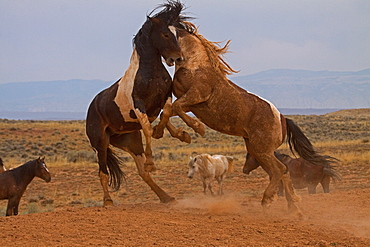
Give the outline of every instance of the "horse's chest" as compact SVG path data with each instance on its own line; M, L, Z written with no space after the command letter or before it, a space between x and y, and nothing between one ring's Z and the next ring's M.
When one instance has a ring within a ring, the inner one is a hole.
M162 108L166 99L170 95L171 89L171 78L165 80L161 78L151 78L145 81L136 79L131 81L123 81L124 77L120 82L118 87L116 96L114 100L119 109L121 114L123 118L126 122L137 122L137 118L132 114L133 110L137 108L144 112L144 111L149 115L153 115L151 112L154 108L156 113Z

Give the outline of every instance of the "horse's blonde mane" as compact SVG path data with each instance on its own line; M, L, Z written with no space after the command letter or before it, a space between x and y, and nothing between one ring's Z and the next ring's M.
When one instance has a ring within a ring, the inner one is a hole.
M230 40L229 39L223 47L219 46L221 42L213 42L206 39L205 37L198 33L198 29L193 23L189 22L181 22L182 25L186 31L192 34L200 40L202 44L205 48L207 52L208 57L213 67L219 70L224 76L229 75L233 73L238 73L238 71L233 70L229 64L227 64L223 58L223 55L228 52L229 44L230 44Z

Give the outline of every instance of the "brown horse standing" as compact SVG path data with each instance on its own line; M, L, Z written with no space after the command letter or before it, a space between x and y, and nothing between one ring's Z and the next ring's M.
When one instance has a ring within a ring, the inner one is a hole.
M18 215L18 208L20 200L26 189L28 185L33 179L35 176L40 178L47 182L51 182L51 176L44 162L44 158L38 158L38 159L30 161L16 168L0 173L0 200L8 199L8 203L6 212L6 216Z
M204 124L217 131L227 134L243 137L248 151L264 166L270 170L272 175L270 182L263 195L262 204L264 211L270 206L274 199L280 180L282 180L286 191L286 199L290 210L300 216L300 211L296 204L300 199L295 193L285 166L274 156L274 152L283 142L286 136L295 149L301 156L311 160L319 160L320 156L316 154L310 142L292 121L283 117L273 104L257 96L248 92L228 80L226 76L235 71L219 56L227 52L228 42L223 49L198 34L194 24L183 22L178 31L178 40L185 59L183 63L176 65L174 80L174 94L177 98L173 105L173 116L178 115L191 127L198 133L203 136L205 132ZM157 138L163 135L163 129L158 128L154 134ZM188 110L192 112L201 122L187 115Z
M321 184L325 193L329 193L330 180L337 181L341 181L341 174L337 171L330 164L332 160L320 165L311 163L307 161L302 158L293 158L288 155L275 152L275 156L283 163L286 165L289 171L293 186L295 189L299 189L308 188L308 194L316 194L316 188L319 183ZM242 171L246 174L248 174L260 166L260 163L254 158L251 155L247 154L246 161ZM281 182L278 189L278 196L284 196L283 187ZM272 175L269 171L265 170L270 176Z
M114 204L108 192L109 185L118 190L122 181L123 173L119 166L121 161L113 152L109 145L125 150L134 158L139 174L142 178L158 196L161 202L168 202L174 199L165 192L154 182L149 173L153 168L151 145L151 138L153 130L151 124L157 117L166 104L170 104L172 95L172 80L168 72L162 63L161 56L165 59L167 65L172 66L175 62L180 62L183 58L175 34L174 24L181 19L180 14L183 8L181 3L174 1L168 1L168 3L161 6L163 10L151 17L149 16L134 38L134 48L131 58L129 67L122 78L115 83L109 88L101 92L94 98L89 107L86 122L86 132L92 146L97 153L100 179L104 194L103 199L105 206ZM144 152L141 132L142 128L146 141L146 146Z

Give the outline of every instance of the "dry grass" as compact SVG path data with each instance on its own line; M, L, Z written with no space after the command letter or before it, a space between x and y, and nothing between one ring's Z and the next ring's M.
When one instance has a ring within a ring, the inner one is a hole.
M29 193L23 200L29 203L34 203L22 212L49 211L62 205L77 205L92 206L101 204L101 188L97 174L98 170L95 155L89 145L85 132L85 121L17 121L0 119L0 156L4 161L6 168L15 167L39 156L46 156L46 162L53 175L53 182L47 193L40 193L45 186L44 182L36 178L31 187L35 194ZM344 189L353 187L353 179L364 177L370 177L370 123L370 115L363 112L357 116L355 110L352 115L346 112L318 116L314 115L306 116L295 115L287 116L295 121L313 143L317 150L325 154L333 156L341 160L337 168L345 176L349 177L336 187ZM153 152L155 161L159 169L166 172L153 175L155 180L167 188L171 188L172 185L167 185L166 176L170 174L185 174L187 161L193 153L205 153L230 155L236 157L235 171L241 170L244 163L246 152L242 137L224 135L207 128L206 134L204 138L193 132L190 128L186 127L192 138L192 144L183 143L173 138L166 132L164 138L157 140L153 140ZM126 172L130 187L126 187L115 194L118 198L123 197L132 190L136 190L137 196L135 200L156 200L154 193L148 193L146 186L138 177L133 159L125 152L118 150L118 154L125 162L123 169ZM266 174L261 170L256 170L248 179L258 181L259 187L247 192L253 195L259 195L266 184ZM184 177L184 193L200 188L192 188ZM176 118L171 120L176 126L184 125L180 119ZM285 143L279 148L282 152L291 153ZM91 185L87 187L81 186L81 177ZM235 172L229 175L231 179L241 175ZM7 201L0 201L0 208L5 206ZM356 186L366 187L370 185L360 183Z
M53 166L61 166L84 162L90 164L96 161L95 155L90 147L85 132L85 121L20 121L0 119L0 154L7 166L13 167L39 156L46 156L46 161ZM301 115L287 116L295 121L319 151L332 155L346 161L353 159L368 160L369 154L368 150L370 138L370 116L369 109L358 109L342 111L324 115ZM238 158L243 159L246 153L243 138L221 134L208 128L205 137L201 137L190 128L186 127L192 138L192 144L183 143L173 138L166 132L164 138L153 141L153 152L158 163L164 163L168 161L185 160L195 152L200 153L219 153L236 156ZM171 121L178 126L185 126L180 119L176 118ZM126 153L119 151L120 155L127 161L131 160L130 156ZM287 152L287 145L283 145L280 149ZM359 146L358 150L352 150L352 146Z

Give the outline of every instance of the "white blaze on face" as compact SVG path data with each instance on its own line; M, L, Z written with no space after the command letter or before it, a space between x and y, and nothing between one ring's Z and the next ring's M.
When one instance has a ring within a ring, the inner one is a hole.
M48 168L47 168L45 163L42 164L44 169L48 172L49 172Z
M130 64L124 75L119 82L116 96L114 101L118 106L123 117L125 121L134 122L138 122L138 119L132 119L129 114L130 114L130 110L134 110L134 104L132 96L132 93L134 85L134 80L139 67L139 62L140 58L135 49L134 49L130 60Z
M168 26L169 30L172 32L176 39L177 39L176 30L177 29L173 26Z

